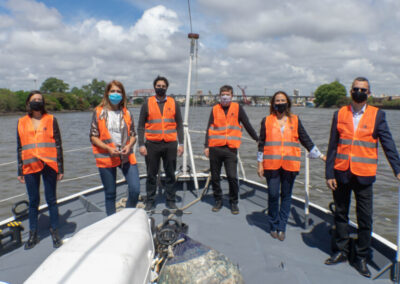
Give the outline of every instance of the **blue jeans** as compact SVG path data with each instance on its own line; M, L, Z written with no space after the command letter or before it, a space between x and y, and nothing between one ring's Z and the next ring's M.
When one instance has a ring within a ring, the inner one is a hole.
M115 203L116 199L116 166L111 168L99 168L100 175L104 188L105 196L105 200L106 214L109 215L114 214L116 211ZM140 190L140 184L138 168L136 164L132 166L129 162L120 166L127 182L128 186L128 198L126 206L131 208L135 207L137 203Z
M294 182L296 175L290 172L281 169L275 172L271 175L267 175L268 193L268 212L270 227L270 231L280 231L285 232L290 212L292 191ZM280 207L279 204L279 196L280 198Z
M50 218L50 226L53 230L58 228L58 208L56 194L57 173L49 166L45 165L45 167L39 172L31 174L28 174L24 176L29 199L29 225L31 231L36 231L38 226L38 209L40 202L40 176L42 175L45 196L48 207Z

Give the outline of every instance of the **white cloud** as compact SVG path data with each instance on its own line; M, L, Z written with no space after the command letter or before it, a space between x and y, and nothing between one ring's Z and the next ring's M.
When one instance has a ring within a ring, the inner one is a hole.
M400 44L400 35L396 28L400 25L400 0L383 0L379 2L359 0L306 0L302 1L294 0L281 1L269 0L191 0L194 32L200 32L198 66L192 69L199 74L192 79L198 78L197 86L205 92L209 90L216 92L222 84L247 85L247 94L263 94L266 87L269 94L280 88L289 92L298 88L302 94L308 94L321 84L338 79L348 88L353 78L360 75L368 76L376 92L400 93ZM122 80L128 90L150 87L153 78L159 74L167 76L171 82L170 92L175 93L185 93L189 52L189 41L186 34L190 29L186 3L176 0L124 0L143 10L143 14L129 26L121 26L109 20L89 18L73 22L65 22L60 11L33 0L8 0L3 6L7 13L0 13L0 87L15 89L31 89L35 78L39 84L48 77L55 76L74 86L80 86L95 78L107 80L117 79Z
M14 16L17 24L31 30L40 29L46 29L53 30L61 25L61 16L57 10L53 8L49 8L45 6L45 4L36 2L29 0L10 0L6 3L5 7L9 9Z

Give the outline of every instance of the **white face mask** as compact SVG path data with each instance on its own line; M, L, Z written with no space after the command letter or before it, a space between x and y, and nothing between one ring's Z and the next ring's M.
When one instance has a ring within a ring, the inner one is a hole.
M222 95L220 98L221 105L224 106L229 106L230 102L231 104L232 98L230 95Z

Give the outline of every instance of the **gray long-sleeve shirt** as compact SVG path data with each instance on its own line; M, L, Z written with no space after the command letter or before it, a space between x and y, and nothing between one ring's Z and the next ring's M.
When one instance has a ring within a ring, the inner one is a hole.
M245 111L241 105L239 105L239 110L238 117L239 123L243 123L242 124L250 136L256 141L258 141L258 136L256 132L249 121L248 117ZM208 146L208 130L210 126L214 121L213 111L212 109L210 115L206 130L205 141L205 148L209 147ZM226 115L229 109L229 107L222 107Z

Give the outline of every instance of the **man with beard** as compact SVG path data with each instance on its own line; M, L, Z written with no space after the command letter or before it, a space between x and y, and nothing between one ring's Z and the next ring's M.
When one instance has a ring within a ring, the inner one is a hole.
M349 257L350 247L350 239L348 231L348 217L351 194L354 190L356 201L357 228L358 238L355 244L355 257L352 264L361 275L370 278L371 274L367 266L367 258L370 252L372 225L373 184L376 178L376 173L378 158L378 138L381 143L386 156L396 176L400 181L400 159L385 118L385 113L381 110L367 104L367 99L370 94L370 83L365 77L358 77L353 81L351 91L352 103L343 107L334 114L332 124L326 163L326 183L332 191L335 205L334 217L336 229L333 235L332 256L325 261L326 265L331 265L346 261Z
M154 81L153 85L156 95L148 99L142 106L140 113L138 128L139 148L140 154L145 157L147 172L146 190L147 194L145 210L148 211L155 208L155 198L157 186L157 174L159 170L160 159L162 159L165 173L166 201L166 207L172 209L176 209L175 198L175 188L174 190L175 179L176 161L177 155L181 156L184 150L183 143L183 127L182 118L179 106L173 98L166 95L169 84L167 78L158 76ZM143 139L146 138L146 143Z

